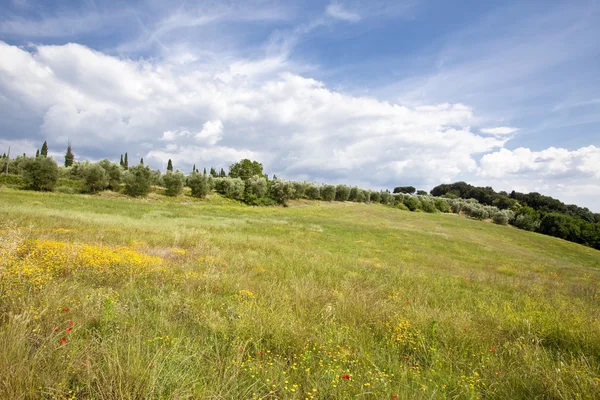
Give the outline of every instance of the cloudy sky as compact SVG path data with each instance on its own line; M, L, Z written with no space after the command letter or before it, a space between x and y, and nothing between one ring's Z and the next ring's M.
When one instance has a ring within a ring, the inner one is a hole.
M600 211L600 1L462 1L459 5L444 0L294 1L252 0L181 1L145 0L134 1L0 0L0 152L33 153L47 139L51 154L61 162L68 141L72 142L77 159L113 159L127 151L132 161L141 157L154 168L164 169L168 159L187 173L193 166L223 168L244 157L262 161L267 173L288 179L353 184L378 190L407 184L428 190L440 183L461 180L502 190L536 191Z

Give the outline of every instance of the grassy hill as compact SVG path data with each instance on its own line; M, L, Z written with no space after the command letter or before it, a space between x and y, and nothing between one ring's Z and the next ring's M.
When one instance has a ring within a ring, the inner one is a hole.
M352 203L297 202L286 208L252 208L222 198L169 200L159 195L142 201L107 195L91 196L0 190L0 398L113 399L184 398L243 399L542 398L563 399L600 397L600 252L559 239L448 214L411 213L384 206Z

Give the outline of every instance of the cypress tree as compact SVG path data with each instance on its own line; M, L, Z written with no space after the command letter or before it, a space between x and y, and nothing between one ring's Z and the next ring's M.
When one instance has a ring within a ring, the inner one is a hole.
M194 163L192 170L192 173L195 173L196 172L196 168Z
M224 170L225 169L221 168L220 175L222 177L226 177L227 175Z
M124 158L124 165L123 165L125 169L128 169L128 154L126 151Z
M122 167L124 166L123 155L124 154L121 154L120 161L120 166Z
M143 165L144 165L144 161L142 157L140 160L140 164Z
M36 157L37 159L40 155L40 151L39 148L36 152Z
M168 161L167 170L169 171L173 171L173 168L172 161L170 158Z
M72 153L72 149L71 144L69 141L65 157L65 161L64 165L65 167L69 167L73 165L74 159L74 154Z
M210 175L214 177L217 177L218 176L214 168L212 166L210 170Z
M203 175L206 175L207 173L206 168L204 168Z
M46 141L44 141L44 142L41 149L40 155L45 156L49 155L48 154L48 146Z

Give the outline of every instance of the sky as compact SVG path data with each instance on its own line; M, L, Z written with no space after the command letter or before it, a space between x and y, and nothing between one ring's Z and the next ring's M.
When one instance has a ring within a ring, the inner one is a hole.
M118 159L126 151L131 163L143 157L146 164L164 171L168 160L187 174L195 166L225 168L244 157L262 162L266 173L286 179L352 185L378 190L410 185L427 191L436 185L460 180L498 190L537 191L600 213L600 1L459 1L430 0L310 1L238 0L215 1L111 0L0 0L0 152L33 154L47 140L51 155L61 163L69 140L77 160Z

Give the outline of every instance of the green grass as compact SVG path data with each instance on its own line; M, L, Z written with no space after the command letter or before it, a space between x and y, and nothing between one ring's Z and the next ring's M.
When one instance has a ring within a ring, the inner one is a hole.
M1 273L6 277L0 284L0 398L148 399L153 398L260 399L343 399L540 398L547 399L600 398L600 252L559 239L448 214L411 213L383 206L351 203L296 202L287 208L247 207L215 195L204 201L185 196L174 200L153 193L148 199L131 199L109 194L93 196L27 192L0 188ZM163 260L160 268L137 271L117 260L104 271L77 264L74 252L59 266L50 255L23 252L22 246L35 240L94 246L99 250L128 248ZM29 273L43 263L52 280L35 283Z

